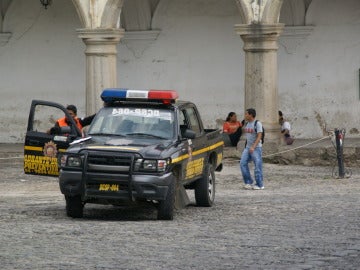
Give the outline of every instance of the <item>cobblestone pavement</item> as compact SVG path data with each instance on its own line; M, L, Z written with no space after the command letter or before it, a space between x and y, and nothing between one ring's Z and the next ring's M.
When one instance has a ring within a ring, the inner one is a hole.
M210 208L203 208L192 205L177 211L173 221L156 221L156 211L152 207L141 208L137 207L125 208L95 205L85 205L84 219L71 219L66 216L64 199L60 192L56 178L23 175L22 160L0 160L0 255L1 269L206 269L358 269L360 262L360 227L359 223L360 207L360 169L352 168L353 176L348 179L332 179L330 167L311 167L264 164L265 181L266 189L261 191L243 190L237 160L227 160L223 172L216 174L217 178L216 204Z

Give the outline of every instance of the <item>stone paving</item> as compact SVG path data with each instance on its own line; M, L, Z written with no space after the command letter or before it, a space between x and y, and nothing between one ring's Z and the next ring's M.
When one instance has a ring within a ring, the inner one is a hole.
M193 193L189 192L192 204L181 210L177 210L174 221L157 221L155 208L149 207L132 207L128 208L96 205L85 205L84 219L71 219L66 216L64 199L60 192L56 178L23 175L22 170L21 147L14 151L3 147L0 151L0 253L1 269L186 269L358 269L360 264L360 168L351 167L352 177L343 179L333 179L331 166L306 166L264 163L265 191L243 190L237 159L226 158L224 170L216 175L216 204L210 208L195 207Z

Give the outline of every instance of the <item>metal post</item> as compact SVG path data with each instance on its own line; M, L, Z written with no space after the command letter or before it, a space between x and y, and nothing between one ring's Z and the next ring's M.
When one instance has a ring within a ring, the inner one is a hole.
M336 148L338 164L339 172L338 176L340 177L338 178L344 178L345 174L344 168L343 153L343 133L341 130L335 129Z

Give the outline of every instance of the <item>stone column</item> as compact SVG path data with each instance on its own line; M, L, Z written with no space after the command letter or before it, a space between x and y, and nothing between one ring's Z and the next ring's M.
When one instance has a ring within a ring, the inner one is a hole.
M271 141L277 144L280 136L278 120L278 67L277 62L278 38L284 27L284 24L248 24L246 25L235 25L235 30L241 37L244 42L245 60L245 109L250 108L255 108L257 112L257 119L262 122L266 131L266 144Z
M124 34L124 29L105 29L97 28L95 29L81 29L77 30L79 37L83 39L83 41L86 45L85 56L86 54L86 114L90 115L97 112L102 106L102 102L100 98L100 94L104 88L117 87L117 45Z

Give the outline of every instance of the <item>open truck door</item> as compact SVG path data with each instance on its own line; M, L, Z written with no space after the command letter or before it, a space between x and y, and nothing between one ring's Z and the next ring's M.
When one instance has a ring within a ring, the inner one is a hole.
M31 105L26 134L24 148L24 173L29 174L55 176L59 175L58 158L60 152L65 152L71 142L77 138L81 137L81 132L77 127L74 120L68 113L65 107L59 104L47 101L33 100ZM54 128L57 119L64 117L65 115L72 125L55 129Z

